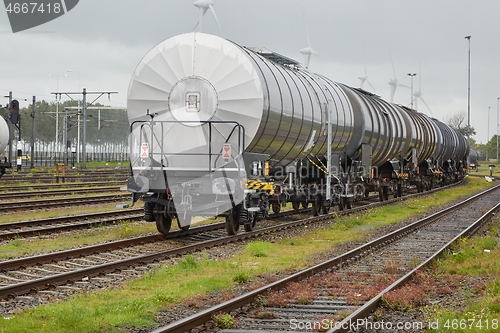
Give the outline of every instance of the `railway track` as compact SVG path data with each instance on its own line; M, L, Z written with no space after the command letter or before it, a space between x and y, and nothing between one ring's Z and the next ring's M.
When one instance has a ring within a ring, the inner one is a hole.
M490 189L462 202L334 258L242 295L183 319L159 328L154 333L167 332L185 332L195 328L200 331L213 326L213 315L219 313L239 313L236 328L220 331L226 333L240 333L244 332L294 330L307 327L313 323L324 323L325 318L330 320L330 327L314 327L331 332L348 332L352 327L351 323L357 323L375 309L383 295L404 283L419 269L432 260L461 237L468 236L478 230L500 207L498 200L500 185ZM301 293L308 289L307 294L313 297L306 303L301 300L292 301L282 297L292 287L291 295ZM334 320L338 312L353 312L341 321ZM294 283L300 280L299 288L293 291ZM293 322L294 318L304 318L301 323ZM261 299L260 303L253 303L257 299ZM259 317L259 313L266 316Z
M89 187L79 188L64 189L42 190L32 191L28 191L12 193L4 194L7 200L25 199L37 197L63 196L67 195L86 194L102 193L120 191L120 187L114 186L103 186L94 188Z
M54 199L32 200L28 200L4 202L5 201L0 202L0 215L2 215L18 211L26 211L62 207L70 207L86 205L101 204L126 200L126 198L130 198L130 194L125 194L122 193L118 194L113 194L101 195L90 197L77 197Z
M121 181L125 182L128 177L128 172L123 174L97 175L72 175L60 176L58 177L54 175L43 176L33 177L13 177L9 179L5 179L2 176L2 182L5 184L10 184L30 182L31 183L60 183L87 182L104 181L108 180L113 181Z
M157 242L164 238L160 235L147 236L124 241L112 242L99 245L58 252L40 256L23 258L7 261L0 263L0 293L0 299L4 299L3 308L10 309L22 306L24 301L19 296L50 289L53 294L64 295L68 293L67 285L84 279L86 286L96 283L93 278L98 276L97 283L101 283L102 279L118 270L130 273L137 274L143 270L145 266L159 260L171 259L183 254L217 246L259 237L289 229L315 224L322 221L327 223L339 212L331 214L305 218L300 220L282 223L276 222L272 225L233 236L225 236L225 223L218 223L185 231L168 233L167 238L172 238L172 242ZM381 205L395 202L402 199L398 198L351 209L339 214L346 214ZM280 213L281 217L296 213L291 210ZM80 289L72 285L70 289L78 291ZM35 299L37 297L25 296ZM56 266L51 262L57 262Z
M43 219L0 224L0 240L13 239L23 237L29 237L72 230L119 223L120 221L129 220L129 221L140 220L143 218L143 208L136 208L138 209L122 210L90 214L58 217Z
M69 189L75 186L80 186L88 188L94 187L105 186L121 186L125 184L125 182L117 181L106 181L104 182L85 182L66 184L57 183L51 184L32 184L26 185L8 186L0 185L0 194L4 197L10 197L11 194L16 194L20 192L30 192L44 190Z

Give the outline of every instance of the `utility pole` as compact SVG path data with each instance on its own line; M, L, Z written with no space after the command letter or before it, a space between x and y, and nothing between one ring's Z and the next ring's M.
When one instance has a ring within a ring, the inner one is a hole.
M467 135L467 139L470 145L470 131L471 127L470 122L470 76L471 78L470 69L471 57L470 46L470 42L471 36L465 36L464 38L468 40L468 99L467 97L468 105L468 112Z
M33 96L32 105L32 109L31 114L32 122L31 141L31 156L30 167L33 168L34 166L34 157L35 159L34 152L35 132L35 121L36 101L36 96Z
M489 150L488 144L490 140L489 137L490 118L490 111L491 107L488 107L488 120L487 125L488 123L487 130L487 145L486 154L486 158L487 162L489 159L488 149Z
M74 100L70 95L78 95L82 94L83 98L82 97L83 103L83 131L82 148L83 168L86 169L86 128L87 106L88 108L87 101L87 95L98 95L89 105L91 105L101 97L105 94L108 94L108 100L111 94L115 94L118 92L87 92L86 88L83 88L82 92L67 92L51 93L54 94L63 94L67 96L71 99Z
M9 97L9 103L8 105L9 111L7 114L7 121L9 133L9 143L8 158L8 162L11 166L12 164L12 145L13 147L12 139L13 137L11 127L11 119L10 110L12 103L12 92L9 92L8 99Z
M496 130L496 159L498 164L499 154L499 140L498 136L499 134L498 130L499 120L499 114L500 110L499 105L500 97L497 97L497 113Z

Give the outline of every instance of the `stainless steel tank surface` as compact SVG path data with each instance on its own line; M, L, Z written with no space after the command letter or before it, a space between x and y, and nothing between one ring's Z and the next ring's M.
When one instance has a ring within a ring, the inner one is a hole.
M128 115L130 122L154 119L154 135L148 136L144 130L140 135L139 125L133 129L131 147L140 147L145 141L164 166L172 167L194 167L205 165L207 146L210 141L212 153L221 151L230 144L232 157L238 153L239 138L234 133L235 122L244 127L244 149L251 152L269 154L273 165L286 165L297 159L302 159L308 155L324 154L326 150L326 128L327 102L332 103L333 147L334 152L342 152L351 138L354 126L353 111L345 93L337 84L323 80L299 66L284 65L270 59L267 53L245 48L220 37L202 33L188 33L170 38L157 45L141 60L131 79L128 92ZM215 166L219 167L225 163L219 158ZM214 121L211 126L203 121Z
M385 101L373 94L337 83L323 76L312 73L293 60L265 50L244 47L217 36L193 32L172 37L155 46L140 62L131 79L128 91L128 116L130 122L141 121L146 123L134 124L131 133L131 157L147 150L153 157L152 163L173 169L221 168L243 151L269 154L272 167L285 166L309 156L323 156L327 149L327 111L331 109L332 137L332 154L344 153L351 158L359 158L361 145L368 144L372 146L372 166L380 166L390 159L410 156L412 149L416 149L418 164L432 157L443 160L468 152L468 145L456 132L444 124L415 111ZM219 158L224 152L230 155L230 159Z

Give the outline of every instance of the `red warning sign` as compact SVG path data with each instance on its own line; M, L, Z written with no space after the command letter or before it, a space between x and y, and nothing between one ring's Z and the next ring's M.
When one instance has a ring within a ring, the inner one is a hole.
M148 143L142 143L141 150L141 158L145 158L149 157L149 148Z
M229 143L225 143L223 146L223 159L227 161L231 158L231 147Z

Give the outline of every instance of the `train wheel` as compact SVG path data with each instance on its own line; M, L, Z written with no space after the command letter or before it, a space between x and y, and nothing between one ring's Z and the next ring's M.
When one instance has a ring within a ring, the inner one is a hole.
M302 208L307 209L309 204L307 201L302 201Z
M177 224L179 229L185 231L189 230L191 222L192 217L190 215L186 215L185 220L189 222L189 224L185 226L181 226L180 223L179 218L177 218Z
M339 211L343 211L345 207L345 198L341 197L339 201L338 207L339 209Z
M352 209L352 201L346 198L346 202L345 205L347 209Z
M252 213L248 218L250 218L244 224L245 231L248 232L252 231L255 228L257 220L256 216L257 215Z
M313 216L317 216L319 215L319 211L320 209L319 204L317 200L313 201L312 204Z
M388 200L389 195L388 194L388 188L384 186L379 189L379 197L380 201L384 201Z
M273 213L278 214L280 212L280 208L281 208L279 203L272 203L271 206Z
M239 222L238 210L234 208L232 209L231 209L226 217L226 230L228 234L229 235L233 235L237 234L239 227L240 223Z
M294 201L292 203L292 208L295 210L299 210L300 206L300 202Z
M329 211L329 207L327 206L323 206L323 205L321 206L322 214L326 215L326 213L327 215Z
M382 201L380 202L384 201L384 192L383 187L380 187L379 190L379 201Z
M154 212L155 204L156 203L146 202L144 204L144 217L145 221L150 222L156 221L155 220L155 216Z
M172 218L164 215L162 210L162 206L158 205L156 207L155 218L157 229L160 233L167 234L169 233L171 226L172 222Z

